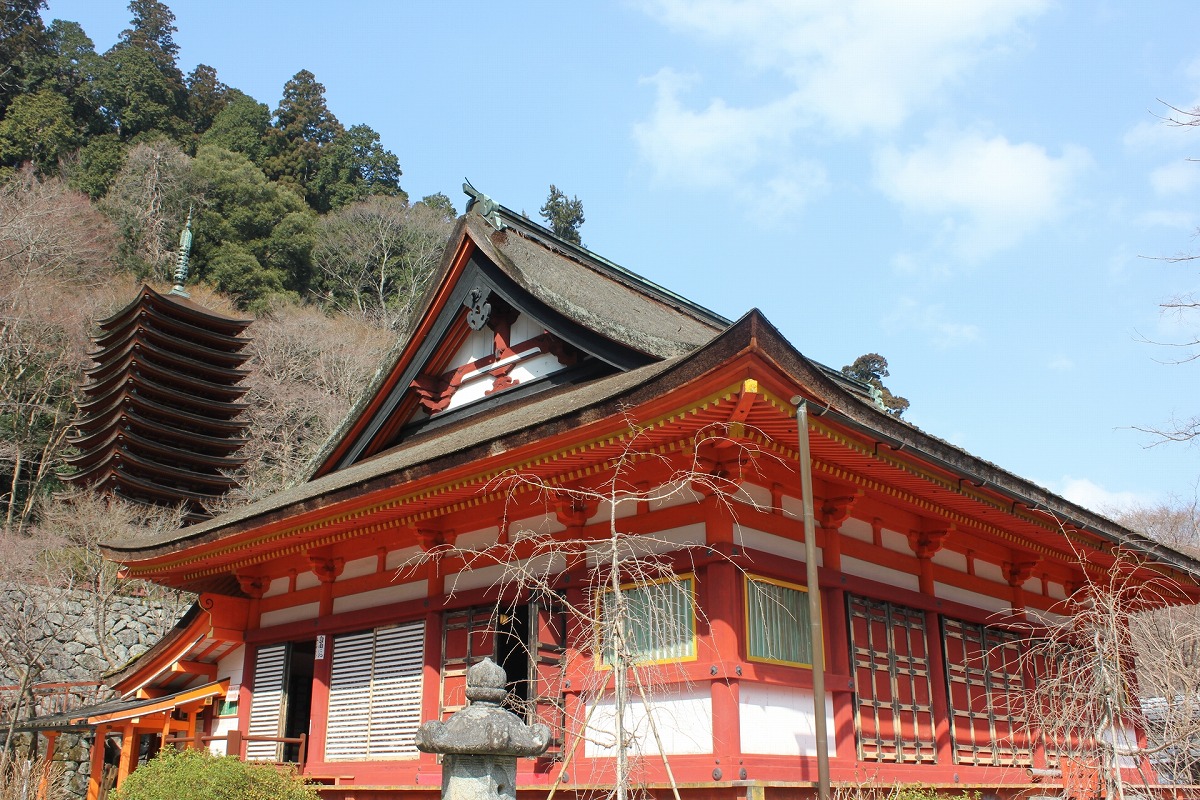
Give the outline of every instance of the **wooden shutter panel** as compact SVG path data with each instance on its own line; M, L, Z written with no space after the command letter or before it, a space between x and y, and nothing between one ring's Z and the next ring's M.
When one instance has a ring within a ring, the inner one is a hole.
M334 637L328 707L325 753L326 760L344 760L365 757L365 726L369 714L374 644L374 631Z
M327 761L404 757L416 754L415 733L421 721L421 703L424 656L424 621L420 621L383 629L334 637L325 754Z
M246 743L246 760L280 760L280 743L273 741L255 741L253 737L279 737L283 716L282 712L286 680L288 643L280 644L259 648L256 660L248 729L249 739Z

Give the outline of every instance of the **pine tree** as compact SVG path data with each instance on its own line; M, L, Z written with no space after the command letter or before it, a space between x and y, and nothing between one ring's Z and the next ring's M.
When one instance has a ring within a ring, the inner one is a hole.
M585 221L582 203L577 196L568 200L566 194L551 183L549 197L540 210L541 215L555 234L564 240L578 245L582 244L579 229Z

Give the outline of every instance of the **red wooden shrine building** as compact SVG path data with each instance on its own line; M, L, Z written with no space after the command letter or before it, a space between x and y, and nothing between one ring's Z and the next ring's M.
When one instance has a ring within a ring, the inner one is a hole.
M1113 567L1121 549L1136 552L1146 579L1170 579L1194 602L1200 565L885 413L866 387L803 356L756 310L733 323L568 242L479 195L460 221L409 338L326 448L308 481L247 507L148 542L110 542L106 552L132 576L199 592L198 606L173 632L114 681L129 705L95 724L124 736L123 774L134 767L140 734L169 734L248 758L295 761L332 797L435 796L441 784L439 762L412 746L416 726L462 706L465 665L488 655L505 666L520 707L553 727L557 743L549 755L520 765L520 791L585 790L612 780L612 670L587 618L605 616L606 542L623 535L619 581L630 607L654 618L625 632L652 685L649 706L635 695L628 712L640 783L666 786L660 746L685 794L695 797L793 797L811 792L816 776L814 715L826 715L833 781L911 782L1012 795L1031 786L1027 770L1058 764L1055 748L1025 733L1004 700L1036 680L1018 661L1024 643L1014 624L1052 616L1068 596ZM812 627L807 612L796 396L807 399L822 618ZM826 696L813 702L813 629L824 639Z

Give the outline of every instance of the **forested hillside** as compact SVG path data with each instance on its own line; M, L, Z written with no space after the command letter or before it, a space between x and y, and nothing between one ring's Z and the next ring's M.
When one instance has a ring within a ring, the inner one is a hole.
M456 210L443 193L411 202L401 186L401 165L368 124L345 125L329 110L318 78L303 68L283 86L273 108L222 82L214 68L201 64L185 76L178 67L175 16L160 0L132 0L129 25L112 48L100 54L77 22L43 19L44 0L8 0L0 20L0 362L0 517L8 534L27 534L51 524L75 396L85 366L92 323L130 301L140 280L163 286L173 270L181 231L190 212L194 233L188 289L197 301L230 315L254 317L249 403L250 463L229 503L246 502L295 478L356 397L403 326L443 247Z

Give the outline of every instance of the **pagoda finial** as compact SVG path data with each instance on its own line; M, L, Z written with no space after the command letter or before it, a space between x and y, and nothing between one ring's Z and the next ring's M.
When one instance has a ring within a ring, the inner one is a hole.
M191 225L194 206L190 206L186 222L180 237L180 241L176 267L174 275L174 285L169 294L188 298L188 294L184 288L188 273L188 263L193 237Z

